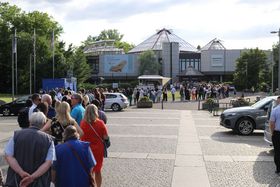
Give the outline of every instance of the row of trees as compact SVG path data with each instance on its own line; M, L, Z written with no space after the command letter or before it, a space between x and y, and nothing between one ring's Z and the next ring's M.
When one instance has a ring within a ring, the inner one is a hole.
M67 72L70 70L77 79L79 85L88 80L91 76L91 69L83 52L84 47L93 42L101 40L114 39L116 47L124 49L126 52L134 47L134 45L121 41L124 36L114 29L102 31L98 36L90 36L85 40L81 46L75 47L71 44L67 46L64 41L59 41L59 37L63 32L63 28L50 16L46 13L35 11L27 13L16 6L13 6L8 3L0 3L0 81L0 93L11 93L12 86L12 41L14 37L15 29L17 34L17 87L17 94L26 93L29 91L30 73L33 81L34 79L34 64L32 63L31 72L30 69L30 61L34 62L34 42L36 53L35 57L36 65L36 81L32 83L32 91L37 91L42 85L42 79L47 78L52 78L53 72L52 37L52 33L54 32L55 43L54 44L55 52L54 56L55 66L55 78L62 78L67 76ZM35 84L37 88L33 88ZM34 36L34 29L36 34Z
M63 28L51 17L48 14L36 11L27 13L16 6L12 6L7 3L0 3L0 80L0 92L11 93L12 77L12 41L16 29L17 37L17 75L18 83L16 87L18 86L18 93L26 93L29 89L30 74L32 74L32 81L34 76L34 72L30 70L30 61L33 62L34 58L33 52L35 43L36 55L35 54L36 67L36 81L31 83L36 85L36 92L41 86L41 80L44 78L52 78L52 74L53 70L52 65L52 48L51 44L52 38L52 32L54 32L54 37L57 42L55 42L55 53L54 57L55 61L55 78L66 77L67 70L72 69L75 75L80 82L86 81L90 75L90 68L86 61L83 51L79 48L75 48L71 45L66 47L64 41L57 41L59 36L63 32ZM34 63L31 68L33 70Z
M272 64L274 61L273 74L274 74L273 79L273 85L274 91L277 84L278 76L278 63L279 59L278 58L279 44L273 46L272 54L274 58L273 60L269 57L270 53L266 53L258 48L254 49L250 49L242 53L240 57L237 59L236 68L234 75L234 83L239 90L249 89L253 88L256 90L268 91L268 89L271 89L272 83Z
M44 78L52 78L52 33L54 30L55 44L55 53L54 57L55 61L55 78L67 77L67 71L72 70L75 77L77 77L78 85L83 83L91 77L91 69L83 52L84 47L96 41L112 39L116 41L115 46L122 49L126 52L133 48L134 45L122 41L123 37L116 29L103 30L98 36L88 36L81 46L75 47L71 44L67 47L64 41L58 41L59 36L63 33L63 28L48 14L36 11L27 13L16 6L12 6L7 3L0 3L0 81L0 93L11 93L12 69L12 43L13 35L16 28L17 34L17 45L18 93L26 93L29 88L30 73L33 81L34 72L30 70L29 64L30 62L30 55L33 59L34 29L36 33L35 37L36 53L36 79L35 85L38 90L41 86L41 80ZM240 89L244 89L249 88L262 89L271 85L271 70L267 61L267 55L262 51L258 49L250 49L242 54L237 60L236 69L234 76L234 84ZM139 71L140 74L158 74L161 70L162 66L157 60L153 51L146 51L138 57L141 64ZM274 85L276 85L278 78L278 44L273 47L274 60L275 64L274 69Z

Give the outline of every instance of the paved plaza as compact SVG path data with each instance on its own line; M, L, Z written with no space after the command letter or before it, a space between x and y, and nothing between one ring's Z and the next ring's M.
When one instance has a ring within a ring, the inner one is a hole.
M109 149L109 158L105 159L103 170L103 186L106 187L174 187L221 187L228 186L245 187L249 186L256 187L269 186L273 187L280 183L280 177L274 173L273 149L263 141L263 131L255 131L252 136L240 136L236 135L229 129L219 126L219 117L213 116L207 111L197 110L197 104L174 102L167 102L164 110L158 109L155 105L153 109L138 109L131 107L121 112L107 112L108 118L108 128L112 143ZM0 132L1 138L0 149L2 149L7 139L17 127L15 117L0 117ZM1 167L5 170L6 164L0 159ZM176 106L179 110L171 109L169 105Z

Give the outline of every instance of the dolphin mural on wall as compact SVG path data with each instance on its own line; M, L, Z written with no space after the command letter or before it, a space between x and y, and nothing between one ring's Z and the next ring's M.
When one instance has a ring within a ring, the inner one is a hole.
M116 65L111 67L110 70L112 72L122 72L122 70L127 63L127 61L123 60L121 61Z

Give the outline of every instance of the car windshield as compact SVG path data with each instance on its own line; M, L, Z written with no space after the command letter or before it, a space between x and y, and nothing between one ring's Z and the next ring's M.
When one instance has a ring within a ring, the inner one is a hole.
M252 108L257 109L261 108L262 106L272 100L272 98L267 98L269 97L265 98L257 102L251 106Z

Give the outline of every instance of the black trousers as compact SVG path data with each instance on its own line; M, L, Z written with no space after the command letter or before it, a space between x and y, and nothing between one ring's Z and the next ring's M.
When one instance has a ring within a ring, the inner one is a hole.
M276 167L276 171L279 172L280 172L280 132L278 131L274 131L273 135L272 136L272 140L274 148L274 160Z

